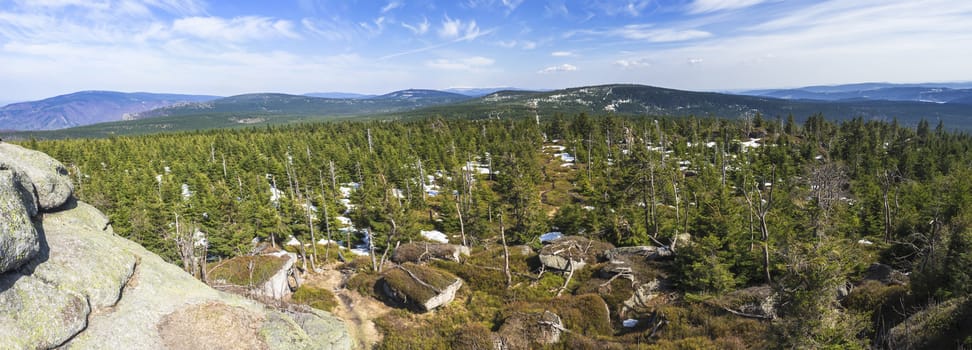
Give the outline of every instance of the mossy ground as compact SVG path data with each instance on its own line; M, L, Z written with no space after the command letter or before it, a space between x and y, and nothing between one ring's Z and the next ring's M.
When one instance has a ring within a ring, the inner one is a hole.
M288 259L284 257L268 256L242 256L227 260L221 262L212 266L208 272L209 280L214 281L224 280L227 283L242 286L257 286L262 284L269 280L273 275L281 269Z
M292 300L297 303L304 304L320 310L331 311L337 306L337 300L332 292L324 288L321 288L305 284L300 286L294 293L292 296Z

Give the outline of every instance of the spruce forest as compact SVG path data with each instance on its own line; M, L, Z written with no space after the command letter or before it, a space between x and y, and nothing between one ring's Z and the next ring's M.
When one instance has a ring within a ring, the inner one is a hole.
M350 121L85 139L22 141L23 146L50 154L68 166L78 198L106 212L117 235L133 240L206 281L218 279L214 267L269 244L298 254L305 275L325 269L345 272L343 288L394 307L380 285L409 277L434 284L433 272L463 280L452 302L430 312L398 306L374 319L380 349L491 349L497 336L507 344L556 349L963 348L972 344L972 137L921 121L916 128L858 118L835 123L818 114L805 119L752 117L737 119L561 114L542 118L480 119L429 118L406 121ZM441 233L451 244L469 247L469 253L457 259L430 258L428 244L413 262L399 262L411 243L430 241L428 232ZM317 300L316 308L332 309L342 301L327 290L301 287L292 301ZM541 257L569 239L566 269L554 269ZM203 238L208 243L203 253L192 247ZM560 340L542 343L552 331Z

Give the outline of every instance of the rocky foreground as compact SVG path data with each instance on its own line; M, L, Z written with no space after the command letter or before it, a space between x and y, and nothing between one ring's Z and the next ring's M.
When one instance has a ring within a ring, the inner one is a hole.
M56 347L88 349L350 349L352 342L345 323L329 313L313 309L295 310L278 310L239 296L216 291L137 244L114 234L108 218L97 209L73 198L73 186L64 165L45 154L0 142L0 331L0 349L47 349Z

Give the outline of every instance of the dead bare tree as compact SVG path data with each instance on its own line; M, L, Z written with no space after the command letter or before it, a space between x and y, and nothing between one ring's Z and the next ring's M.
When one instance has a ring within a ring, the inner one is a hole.
M811 212L811 217L813 224L814 236L819 237L824 226L828 222L833 208L839 201L843 195L843 189L847 184L847 176L843 167L837 163L827 163L813 166L808 172L808 178L810 195L815 207Z
M892 211L890 201L890 193L893 188L896 190L896 185L901 179L900 173L895 169L887 169L878 174L879 181L882 191L883 208L885 238L885 242L891 243L892 239L892 229L893 225L892 218Z
M462 244L464 247L468 247L464 227L463 217L458 200L455 204L459 221L461 234Z
M773 194L776 184L770 182L768 187L764 184L751 184L747 181L747 185L753 185L752 189L744 189L743 193L748 204L751 214L758 219L758 227L761 234L761 239L763 254L763 264L765 276L768 283L772 283L770 268L768 239L770 234L767 222L767 215L773 204ZM771 179L775 180L776 169L773 165Z
M512 284L512 276L510 271L509 256L509 252L506 239L505 232L505 228L503 222L503 217L501 213L499 216L501 237L504 253L504 270L506 278L506 284L508 289Z

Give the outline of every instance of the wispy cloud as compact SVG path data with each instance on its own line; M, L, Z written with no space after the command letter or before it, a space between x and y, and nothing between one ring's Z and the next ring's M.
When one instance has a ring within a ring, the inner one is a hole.
M566 5L563 1L551 1L544 5L544 12L546 16L551 17L568 17L570 14L570 12Z
M519 48L525 50L532 50L536 48L538 44L534 41L528 40L511 40L507 41L499 41L495 43L504 48L510 49Z
M579 68L573 65L564 63L566 64L557 65L544 68L537 72L541 74L546 74L564 72L568 72L575 71Z
M448 70L462 70L464 71L491 66L495 63L494 59L478 56L458 59L438 59L426 62L426 66L432 68Z
M305 31L312 33L327 40L334 41L352 41L354 36L354 25L349 23L336 21L325 21L308 18L301 19L301 24Z
M727 10L734 10L754 6L768 1L770 0L695 0L690 4L688 6L688 12L695 14Z
M451 39L464 38L473 39L479 36L480 30L475 20L463 21L459 19L453 19L446 15L438 31L439 36L445 39Z
M653 43L676 42L707 38L712 36L712 33L696 29L686 29L656 28L652 25L648 24L635 24L607 29L580 30L569 33L565 36L570 37L578 35L590 35L620 38L622 39L644 41Z
M228 19L217 17L188 17L175 20L172 25L172 32L209 40L217 40L231 42L238 42L285 37L290 38L297 38L301 37L294 31L294 25L292 21L253 16L247 16Z
M631 69L646 68L651 66L651 61L646 58L633 58L631 59L625 59L615 60L614 64L622 68L627 69Z
M423 18L423 21L415 24L416 25L410 25L406 23L402 22L401 25L405 28L411 31L417 35L423 35L429 31L430 27L430 23L427 18Z
M591 6L595 9L609 16L626 15L626 16L637 17L641 16L643 12L651 6L653 2L648 0L600 0L592 2Z
M569 51L555 51L551 53L551 56L556 57L570 57L575 55L573 52Z
M389 1L385 6L381 8L380 12L383 14L387 13L395 9L400 8L404 6L404 3L401 1Z
M384 30L384 26L386 19L383 15L369 22L363 21L359 22L359 26L370 34L375 35L381 34Z

